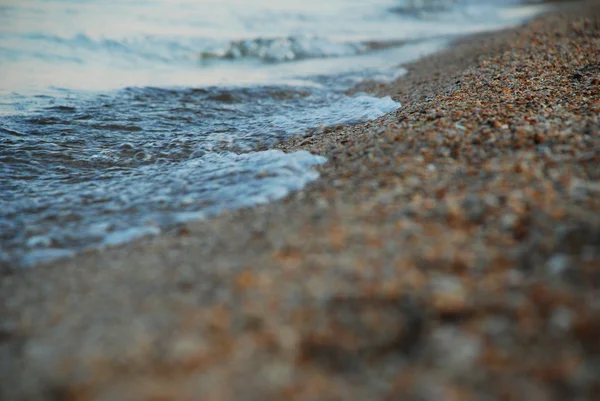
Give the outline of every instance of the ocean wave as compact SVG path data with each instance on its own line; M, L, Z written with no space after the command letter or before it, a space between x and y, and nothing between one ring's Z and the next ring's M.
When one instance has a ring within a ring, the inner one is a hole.
M246 40L232 41L223 48L200 53L201 59L231 59L252 58L270 62L280 62L313 58L338 57L355 55L371 50L371 44L359 42L353 43L338 43L322 37L300 35L287 37L271 38L259 38Z
M198 50L207 47L206 40L201 39L154 36L148 35L116 39L106 38L96 38L82 33L67 37L52 34L36 33L25 33L23 34L0 34L3 45L0 49L1 54L12 59L30 58L47 61L67 61L82 63L86 60L102 58L112 58L124 60L144 60L154 62L168 62L194 61Z
M391 9L391 11L415 16L416 15L420 15L424 13L437 13L446 11L462 2L459 0L406 0L400 5ZM466 3L463 0L462 3Z
M524 4L534 2L540 3L546 0L405 0L401 4L390 9L391 12L418 19L441 18L455 17L457 13L468 13L473 12L473 7L481 9L491 9L494 11L502 6L506 6Z
M398 41L338 42L325 37L306 35L268 38L264 37L242 40L233 40L226 43L220 43L216 39L155 36L150 35L117 39L95 38L82 33L69 37L37 33L26 34L0 34L3 46L0 50L5 56L9 56L13 59L28 57L40 60L69 61L80 63L87 59L98 59L104 57L126 60L144 60L154 62L188 62L197 60L199 54L200 60L219 60L256 59L267 62L280 62L318 58L328 58L352 56L405 43Z
M217 214L224 210L248 207L282 198L292 191L299 190L319 176L314 167L327 161L322 157L305 152L286 153L268 148L279 141L309 132L318 133L320 128L374 119L401 106L393 100L362 95L348 96L322 88L278 86L182 88L129 88L108 94L61 98L43 97L23 113L4 117L0 123L0 201L4 206L0 213L0 256L17 265L33 265L75 253L90 246L113 246L167 229L183 222Z

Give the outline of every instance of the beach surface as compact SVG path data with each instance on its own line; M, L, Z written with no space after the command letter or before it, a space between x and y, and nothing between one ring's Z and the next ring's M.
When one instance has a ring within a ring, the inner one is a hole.
M451 49L405 66L409 74L389 85L365 83L363 89L402 101L403 108L369 123L326 130L279 145L284 151L305 150L327 157L320 179L280 202L224 214L209 220L182 225L163 235L31 269L4 269L0 278L0 400L391 400L591 400L600 393L600 9L596 3L569 3L519 28L461 39Z

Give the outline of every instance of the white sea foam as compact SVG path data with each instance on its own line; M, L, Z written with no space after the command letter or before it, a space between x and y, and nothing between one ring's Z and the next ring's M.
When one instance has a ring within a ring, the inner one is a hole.
M260 38L249 40L232 41L224 47L225 48L202 52L199 57L206 59L222 58L227 59L254 58L274 62L280 62L311 58L334 57L340 57L354 55L367 51L370 48L366 44L358 42L356 43L334 42L326 38L322 38L305 35L294 36L279 38Z
M160 228L153 226L143 226L139 227L131 227L124 229L112 232L106 235L104 239L101 244L101 246L106 246L111 247L121 245L144 237L156 235L160 234Z
M22 258L20 262L20 266L27 267L34 266L43 263L48 263L56 260L68 258L74 256L75 252L69 249L50 248L48 249L39 249L27 252Z
M50 191L54 198L41 196L38 200L45 209L60 211L59 205L67 203L69 208L77 211L81 217L78 221L61 227L53 223L43 223L43 216L29 216L39 231L46 231L27 240L28 248L14 254L12 258L19 255L21 265L27 266L72 256L78 243L86 247L115 247L144 237L157 235L165 228L215 215L225 210L249 207L274 201L283 198L293 191L300 190L308 183L317 179L319 175L313 167L326 162L326 158L303 151L288 153L276 150L239 154L229 152L209 153L198 159L192 159L168 166L152 165L143 167L141 172L131 176L119 176L93 183L94 192L89 191L90 183L85 181L61 189L69 193L59 194L54 187ZM120 195L95 203L93 196L107 193ZM18 249L18 243L13 249Z

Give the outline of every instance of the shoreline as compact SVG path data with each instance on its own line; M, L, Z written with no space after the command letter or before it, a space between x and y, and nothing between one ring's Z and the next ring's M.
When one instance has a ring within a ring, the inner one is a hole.
M595 373L600 352L596 340L600 334L600 152L599 110L600 34L599 6L588 4L541 16L518 28L460 39L450 49L404 66L409 73L390 85L369 89L402 101L402 108L377 120L290 141L278 147L286 151L307 150L328 158L318 181L279 202L227 213L205 221L186 224L160 236L0 277L1 316L0 339L0 399L67 400L212 399L411 399L442 400L493 399L591 399L600 386Z

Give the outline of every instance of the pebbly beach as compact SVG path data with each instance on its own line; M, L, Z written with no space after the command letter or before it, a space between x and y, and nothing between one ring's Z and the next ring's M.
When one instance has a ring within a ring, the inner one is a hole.
M276 145L285 152L304 150L329 160L318 168L320 178L281 201L225 213L203 221L183 223L160 235L101 251L93 251L31 269L2 269L0 277L0 400L149 400L530 400L595 400L600 392L600 6L595 2L558 2L544 14L516 28L459 38L450 48L403 66L409 73L389 84L363 82L358 89L399 101L403 107L371 122L322 130Z

